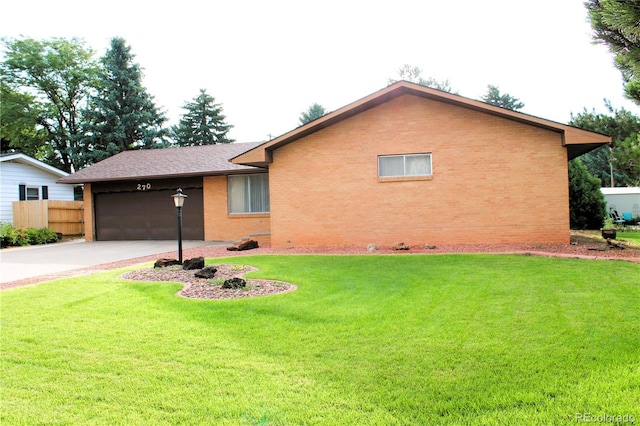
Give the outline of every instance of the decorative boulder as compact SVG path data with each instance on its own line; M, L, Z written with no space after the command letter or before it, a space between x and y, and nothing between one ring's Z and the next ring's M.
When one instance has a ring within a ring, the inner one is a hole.
M161 268L176 265L180 265L179 261L175 259L162 258L157 260L154 264L154 268Z
M246 286L246 281L241 278L236 277L225 280L221 287L224 289L234 289L245 288Z
M237 246L226 247L228 251L242 251L254 249L259 248L259 245L257 241L253 240L248 240L241 243Z
M195 277L200 278L210 279L214 278L215 274L218 270L214 267L208 266L210 267L206 267L199 271L195 273Z
M197 258L188 259L183 262L183 268L184 270L188 270L203 269L205 265L204 257L195 257Z
M390 248L393 250L409 250L410 248L411 247L403 242L398 242L400 243L397 243Z

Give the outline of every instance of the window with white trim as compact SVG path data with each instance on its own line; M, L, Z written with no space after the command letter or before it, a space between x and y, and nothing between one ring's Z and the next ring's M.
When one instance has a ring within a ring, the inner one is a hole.
M26 200L40 200L40 188L36 186L27 186L26 189Z
M387 155L378 157L378 175L380 178L395 177L407 177L432 176L432 171L431 154L407 154L405 155Z
M228 210L230 214L269 213L270 209L269 194L269 185L268 174L264 173L260 174L240 175L228 176Z

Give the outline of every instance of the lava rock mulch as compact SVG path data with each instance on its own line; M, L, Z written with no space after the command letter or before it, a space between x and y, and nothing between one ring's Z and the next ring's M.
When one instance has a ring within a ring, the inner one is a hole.
M212 266L216 269L213 279L195 277L198 271L190 270L183 270L182 266L172 266L160 268L151 268L134 270L123 274L121 278L134 281L143 281L176 282L184 284L184 288L177 295L187 298L202 299L232 299L271 295L291 291L297 289L294 285L280 281L256 279L245 279L244 274L258 269L247 265L239 265L225 264ZM243 278L246 282L246 286L242 288L235 288L229 289L223 288L223 282L234 278Z

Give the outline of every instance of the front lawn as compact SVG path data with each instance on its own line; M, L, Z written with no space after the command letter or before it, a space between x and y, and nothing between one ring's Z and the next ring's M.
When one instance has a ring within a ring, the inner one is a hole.
M0 424L147 424L286 425L313 424L342 425L473 424L571 424L587 415L630 416L640 422L640 265L623 262L562 259L507 255L460 255L270 256L262 255L212 260L207 263L242 263L260 268L250 276L290 281L299 287L293 292L260 298L212 301L177 298L178 284L129 282L119 279L120 270L2 291L1 298Z

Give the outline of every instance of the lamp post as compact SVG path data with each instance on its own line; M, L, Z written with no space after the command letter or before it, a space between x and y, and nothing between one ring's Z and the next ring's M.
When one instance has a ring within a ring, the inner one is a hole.
M177 210L178 230L178 254L179 258L178 260L181 265L183 261L182 250L182 208L184 204L185 200L187 196L182 193L182 189L179 188L176 193L172 195L173 200L175 206Z

